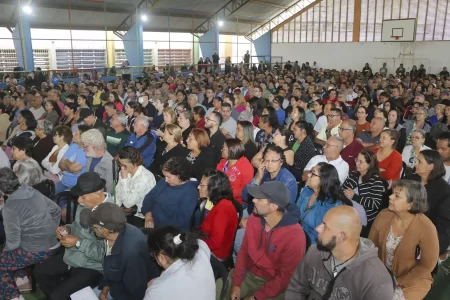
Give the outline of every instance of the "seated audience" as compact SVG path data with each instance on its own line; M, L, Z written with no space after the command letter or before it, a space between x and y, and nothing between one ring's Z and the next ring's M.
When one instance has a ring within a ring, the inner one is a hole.
M253 125L251 122L247 121L238 121L236 131L236 138L240 140L244 145L245 151L245 156L250 162L254 156L257 152L257 148L256 143L254 139Z
M144 300L162 299L189 299L208 300L215 299L215 287L214 276L210 261L211 252L205 242L199 240L191 233L181 233L177 228L170 226L160 228L156 229L149 234L148 243L150 252L156 261L164 270L161 275L150 282L145 295Z
M311 124L305 121L299 121L293 124L294 128L293 132L295 140L295 142L292 146L294 153L294 164L290 169L292 173L298 181L300 181L305 168L308 163L316 154L316 153L313 141L313 128Z
M357 138L363 145L367 150L373 150L379 148L381 133L383 130L385 123L384 119L378 117L374 117L371 122L370 125L370 131L365 131L361 132Z
M198 187L199 191L200 199L206 199L202 201L207 201L207 206L212 206L208 213L204 218L200 226L200 230L207 236L201 239L206 243L214 256L220 261L224 261L230 256L233 243L238 224L238 213L241 205L234 199L229 179L223 172L211 169L206 169Z
M44 176L49 179L55 182L55 183L59 182L62 176L62 172L60 168L59 169L59 164L65 153L68 149L72 141L72 133L70 128L64 125L55 127L53 135L53 141L55 145L46 157L42 160L41 164L44 169Z
M359 106L356 112L356 127L357 129L356 130L355 137L359 137L360 133L364 131L370 131L370 124L367 120L368 116L368 109L364 106Z
M74 103L66 103L66 105L64 107L64 118L61 120L60 124L63 125L70 127L70 128L74 126L76 122L75 117L77 109L77 105Z
M368 223L364 226L360 236L367 237L374 220L381 208L385 186L381 179L376 155L370 151L364 150L356 157L356 170L350 173L348 177L342 186L344 194L347 198L362 205L366 213Z
M155 187L145 196L141 212L145 217L145 228L156 228L164 226L171 225L176 227L183 231L188 231L191 225L191 216L193 215L199 196L197 188L197 183L190 181L191 169L191 165L185 158L179 157L173 157L166 162L162 167L162 172L165 178L158 181Z
M37 120L37 126L35 130L36 136L34 140L34 146L32 152L32 158L36 160L41 166L43 160L49 153L55 145L53 139L53 124L46 120Z
M353 208L346 206L339 206L330 209L316 229L318 233L317 244L311 247L297 266L285 293L285 300L310 299L324 300L332 298L334 294L341 295L341 287L346 287L342 291L343 298L351 295L352 299L376 300L381 299L393 299L393 279L377 256L377 250L372 242L366 239L360 238L360 234L362 226L360 218Z
M186 158L192 165L192 172L191 177L195 178L199 181L203 175L204 170L208 168L214 168L218 165L214 165L212 149L208 147L210 143L210 140L205 130L198 129L194 128L191 131L189 136L187 140L187 149L191 151L187 154Z
M56 102L52 100L47 100L45 103L45 110L46 112L42 115L41 119L47 120L47 121L51 122L53 126L56 126L58 122L62 115L62 113L60 108Z
M415 119L406 121L403 125L405 129L406 139L406 145L410 145L411 143L411 136L414 129L420 129L424 131L425 132L429 132L429 131L431 127L426 121L426 120L428 116L428 110L426 107L420 106L422 107L417 107L414 112Z
M35 137L35 130L37 123L32 113L27 110L21 110L18 116L18 125L14 128L12 132L8 138L2 146L9 159L12 160L12 145L14 140L18 137L28 137L33 141Z
M205 129L206 120L205 119L206 110L201 106L196 106L192 108L193 118L195 122L195 128L200 129Z
M99 174L101 178L106 181L105 191L113 195L114 193L114 176L113 172L114 168L112 165L116 163L113 157L107 152L106 147L106 141L102 137L101 132L97 129L91 129L81 134L81 142L83 146L85 154L87 158L86 167L87 172L95 172Z
M166 124L164 132L162 138L165 143L160 143L157 147L155 154L154 159L149 169L153 174L157 175L162 176L161 166L168 160L172 157L178 156L182 157L186 157L189 153L189 149L181 145L182 133L181 128L174 124Z
M445 174L445 170L442 157L436 150L422 150L416 158L415 167L415 174L405 177L405 179L411 179L422 183L425 187L427 193L428 205L429 209L425 214L433 223L436 227L439 240L439 251L441 255L441 259L444 260L447 256L446 252L450 245L450 187L443 177Z
M270 116L268 115L262 115L259 120L258 126L261 130L258 133L255 139L256 142L258 146L258 149L261 149L268 145L268 144L273 143L273 134L275 133L276 129L277 128L274 128L270 122Z
M128 140L130 134L126 128L127 123L127 119L125 114L121 112L117 112L112 115L110 122L110 126L112 130L108 130L106 140L107 147L107 151L117 160L117 156L120 150L124 147Z
M33 143L33 141L29 138L20 136L15 139L14 140L12 146L12 156L13 160L17 161L32 157Z
M221 110L222 118L222 123L220 127L219 127L222 132L225 136L227 138L235 138L236 136L236 130L237 124L235 120L231 117L232 111L232 106L228 103L223 103L222 106Z
M92 110L90 109L82 108L84 109L80 109L79 118L79 120L83 121L85 125L86 125L92 128L98 129L101 133L105 140L106 140L107 126L103 123L101 119L97 118Z
M425 141L426 134L423 130L419 129L415 129L411 135L411 144L404 147L402 154L402 160L406 165L407 169L402 171L408 175L412 174L414 171L416 159L422 150L426 150L431 148L424 145Z
M149 126L150 126L148 118L144 116L136 116L134 123L134 132L131 134L126 143L125 146L131 146L137 149L141 154L144 160L144 165L147 169L151 165L156 149L156 145L155 138L149 130Z
M398 131L400 134L396 150L400 152L400 154L403 150L405 146L406 140L406 129L400 124L401 118L399 111L398 111L394 109L394 110L389 111L388 116L388 120L386 123L386 129L390 129Z
M4 143L7 138L7 133L9 129L11 122L10 122L8 113L6 111L6 106L2 103L0 103L0 143Z
M62 192L71 188L76 185L78 177L86 171L86 167L87 159L81 139L81 134L89 130L91 128L86 125L79 125L73 137L73 141L61 159L58 165L62 173L61 180L55 184L55 194Z
M438 136L437 143L437 151L439 152L443 159L446 172L444 178L444 180L450 184L450 132L443 132Z
M351 201L344 195L340 186L339 176L335 167L330 164L324 162L320 162L310 170L306 184L306 185L302 190L296 203L300 210L300 223L303 229L308 236L310 244L316 244L317 240L317 233L314 229L322 223L322 220L327 211L334 207L341 205L352 205Z
M245 186L250 183L254 175L254 171L253 167L246 157L244 156L245 152L244 146L240 140L236 139L227 139L223 147L222 152L222 159L218 164L216 169L225 173L228 177L230 181L233 196L239 203L243 203L242 196L242 191Z
M132 225L126 223L126 218L125 214L120 207L113 203L103 203L93 208L84 208L80 213L80 223L83 225L92 229L97 237L105 240L106 253L103 260L103 279L98 286L97 293L100 299L141 299L144 297L148 282L157 277L159 273L157 266L150 256L146 242L145 236L141 230Z
M182 133L182 143L183 145L187 145L187 140L191 132L195 127L193 124L193 119L192 112L188 110L182 110L184 111L178 113L178 119L177 117L178 124L181 129Z
M30 158L25 158L17 161L13 166L13 170L19 180L20 184L30 186L42 193L45 196L49 198L53 196L54 188L54 183L50 181L44 177L41 167L34 159Z
M222 123L222 115L219 113L214 111L209 114L206 118L205 128L209 131L209 136L210 140L209 147L213 154L213 165L217 165L221 159L221 151L223 146L226 139L225 135L222 132L219 128Z
M313 167L317 165L318 163L323 162L333 165L336 169L338 173L341 184L345 181L348 175L349 171L349 167L347 162L343 160L340 154L343 148L344 144L343 140L338 137L330 137L325 144L323 148L323 155L317 155L311 158L307 165L305 166L304 171L302 177L302 181L307 181L309 174Z
M18 178L11 169L3 168L0 171L0 189L8 199L4 203L2 210L3 224L5 232L5 245L0 255L0 295L5 299L19 300L24 298L19 293L18 287L16 286L15 277L20 278L26 277L25 269L30 266L38 264L45 261L55 254L58 250L59 244L55 236L55 232L60 221L60 208L52 201L31 187L20 183Z
M87 172L78 177L76 185L71 189L72 195L78 198L78 206L75 218L71 224L67 224L56 229L56 236L65 250L58 252L55 256L41 264L37 265L35 269L35 275L40 288L49 300L69 300L71 294L88 286L93 288L97 286L103 277L103 268L102 264L106 251L105 241L97 238L91 228L82 226L80 219L80 215L83 208L92 209L103 203L113 203L114 200L110 194L104 192L105 183L96 172Z
M369 234L369 238L378 249L378 255L380 259L393 274L396 280L395 294L402 295L407 299L423 299L430 289L433 281L431 273L436 266L439 256L439 242L435 226L424 214L428 208L426 190L424 186L419 183L408 180L401 180L393 183L392 188L393 192L389 199L389 208L380 212L376 218Z
M291 131L285 128L279 128L274 131L273 137L273 144L274 144L282 149L286 160L285 162L287 168L292 167L294 162L294 152L290 146L289 146L292 135ZM263 153L266 147L262 147L258 152L252 159L252 165L257 169L261 163L263 159Z
M290 202L291 196L289 190L283 183L276 181L271 181L258 186L249 186L249 194L253 197L254 209L253 213L248 219L246 232L243 239L242 246L238 253L235 269L231 270L228 278L229 286L227 295L229 299L284 299L284 293L295 270L296 265L302 260L306 249L305 235L301 227L298 223L298 207Z
M340 138L344 141L344 147L341 153L342 159L348 163L349 167L349 172L356 171L356 164L355 162L358 155L365 148L359 140L355 139L356 126L356 122L352 120L344 120L340 125L339 130L339 134Z
M144 227L144 216L141 212L143 200L146 196L156 184L156 180L152 173L143 166L143 160L138 150L132 147L128 146L121 149L118 155L120 167L118 182L115 189L116 193L115 203L122 208L127 217L127 222L139 228Z
M342 111L337 108L333 108L330 110L330 114L328 114L328 121L327 125L322 127L320 132L318 133L316 137L315 142L323 146L330 137L335 136L339 136L339 127L342 121Z
M377 155L378 163L382 178L387 181L397 180L400 179L402 164L401 154L396 150L397 143L399 136L398 131L387 129L382 131L379 144L379 148L372 151Z

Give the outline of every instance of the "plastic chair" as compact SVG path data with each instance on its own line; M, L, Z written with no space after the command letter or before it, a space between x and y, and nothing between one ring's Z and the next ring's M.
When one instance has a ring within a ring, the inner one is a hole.
M46 184L46 189L48 190L49 194L48 193L48 198L53 199L55 195L55 184L52 180L48 179L46 179L42 182Z
M211 255L210 260L216 282L218 279L222 279L223 283L223 284L219 299L224 299L226 291L227 291L228 277L228 271L227 269L215 256Z
M73 197L70 191L65 191L55 195L54 200L61 208L61 202L63 201L67 201L66 214L66 219L64 223L65 224L70 224L75 220L76 212L78 205L77 199Z
M206 204L206 199L202 198L200 198L195 208L191 217L191 229L194 229L200 226L204 219L204 216ZM200 217L198 219L198 223L196 222L197 220L196 216Z

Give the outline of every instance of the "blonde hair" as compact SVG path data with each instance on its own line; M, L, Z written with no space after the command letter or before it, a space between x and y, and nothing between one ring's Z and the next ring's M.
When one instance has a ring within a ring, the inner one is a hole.
M169 114L171 116L172 122L171 124L176 124L177 118L175 112L171 107L168 107L163 109L163 114ZM165 125L165 124L166 123L162 124Z
M243 105L244 107L246 104L246 102L244 96L241 94L236 94L235 97L235 107Z
M169 134L173 136L175 142L178 143L180 142L182 137L182 133L181 129L178 125L172 124L167 124L165 128L165 130L169 132Z

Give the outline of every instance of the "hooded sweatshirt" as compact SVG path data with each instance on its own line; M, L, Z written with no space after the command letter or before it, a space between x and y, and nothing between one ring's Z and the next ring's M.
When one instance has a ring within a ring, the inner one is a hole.
M325 299L336 300L340 299L353 300L369 300L392 299L394 291L393 286L393 279L382 262L378 259L378 250L369 239L360 238L360 243L357 255L345 265L337 275L333 277L331 265L332 257L330 252L317 250L316 245L312 245L301 262L297 267L286 291L285 300L318 300ZM329 298L323 298L329 288L332 283L332 290Z
M233 286L240 286L249 272L268 281L253 295L259 300L269 299L283 293L288 285L296 266L302 259L304 255L306 247L305 235L301 227L298 223L299 217L299 208L294 204L289 204L280 222L269 231L265 231L265 220L264 218L251 215L248 220L245 234L242 245L238 253L236 265L233 275Z
M217 166L217 170L224 172L228 177L230 181L231 187L233 192L233 196L239 203L243 203L242 196L242 191L246 185L252 181L254 175L254 171L253 167L247 158L244 156L237 160L237 161L233 167L229 168L228 165L228 160L222 159Z

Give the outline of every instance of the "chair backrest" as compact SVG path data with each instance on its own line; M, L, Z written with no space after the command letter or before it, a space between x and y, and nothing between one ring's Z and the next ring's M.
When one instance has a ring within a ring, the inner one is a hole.
M215 256L211 255L210 260L212 269L214 274L215 280L222 279L223 283L220 299L224 299L227 288L228 271L224 264L219 261Z
M11 123L8 127L6 131L6 139L8 139L13 129L13 124Z
M66 224L70 224L75 220L76 212L78 205L77 199L73 197L70 191L65 191L55 195L54 200L61 208L62 202L62 201L66 201L67 203L66 214L66 218L64 222Z
M191 229L194 229L198 227L203 222L204 218L205 209L206 203L206 199L200 197L191 217Z
M42 182L46 184L46 188L49 192L48 198L53 199L55 195L55 184L52 180L48 179L46 179Z
M316 154L317 155L322 155L323 153L323 146L319 144L314 142L314 146Z

